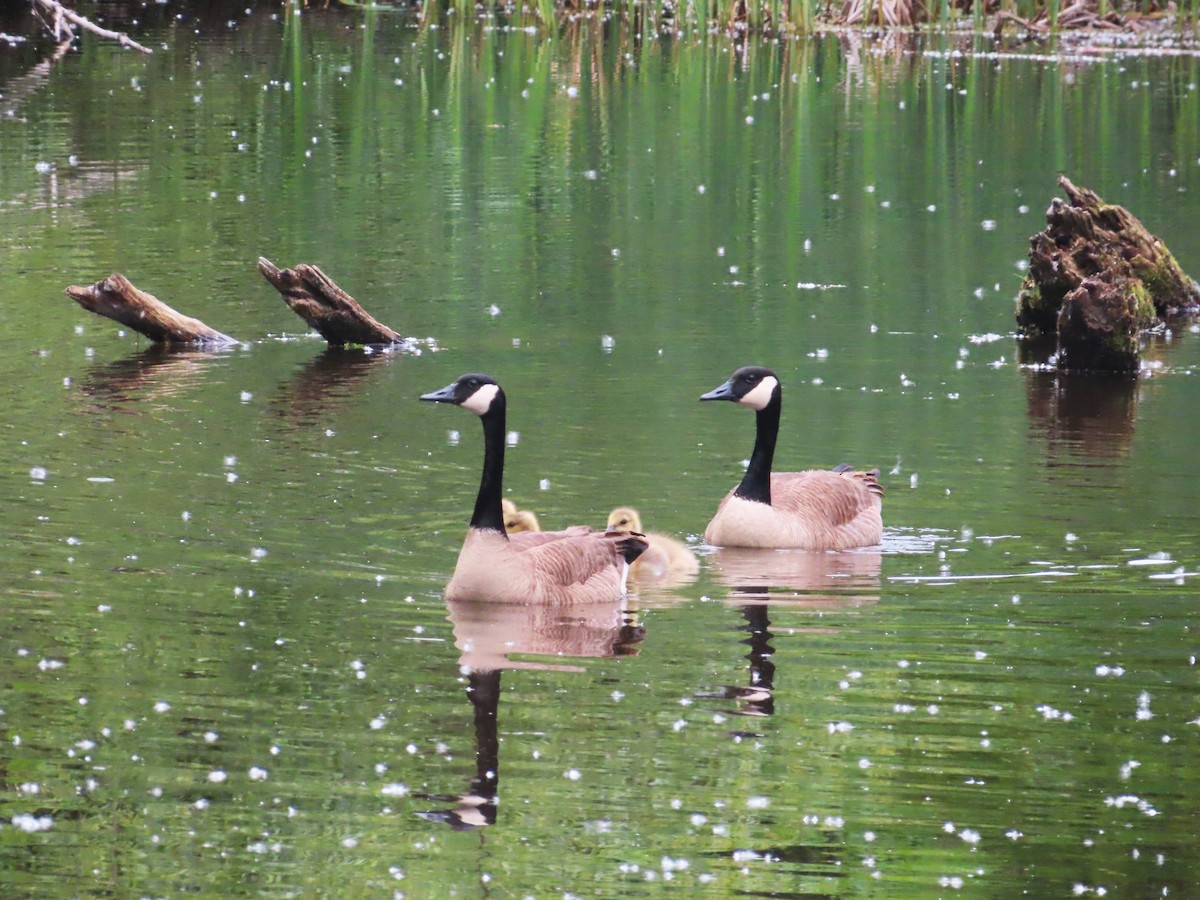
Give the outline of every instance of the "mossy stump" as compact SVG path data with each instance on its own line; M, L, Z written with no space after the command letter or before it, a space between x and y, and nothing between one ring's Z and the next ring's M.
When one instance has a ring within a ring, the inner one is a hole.
M1136 279L1117 276L1112 282L1099 278L1086 278L1079 286L1064 297L1058 316L1057 327L1058 345L1057 366L1065 371L1086 369L1115 372L1137 372L1140 366L1140 334L1146 324L1155 320L1154 309L1141 282Z
M1057 340L1056 367L1065 370L1138 371L1142 332L1168 316L1200 310L1200 286L1182 271L1162 241L1148 232L1138 219L1121 206L1105 204L1098 195L1060 175L1059 182L1068 199L1054 198L1046 214L1047 228L1030 239L1029 270L1018 295L1016 317L1021 335L1030 339L1053 334Z

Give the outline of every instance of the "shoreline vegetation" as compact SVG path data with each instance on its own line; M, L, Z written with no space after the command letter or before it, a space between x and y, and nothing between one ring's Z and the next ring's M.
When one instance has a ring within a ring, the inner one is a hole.
M704 0L608 0L528 0L479 3L474 0L402 0L398 2L347 0L263 0L198 4L182 0L160 4L156 11L120 3L29 0L26 34L8 34L0 20L0 44L16 45L34 40L39 30L60 45L86 32L145 54L154 52L128 35L154 26L154 19L179 16L184 10L202 19L250 13L250 6L294 15L312 13L373 15L382 12L412 13L421 24L474 20L524 28L567 29L585 20L631 28L638 38L723 35L736 39L782 39L849 30L874 37L895 33L973 33L1006 45L1059 43L1067 53L1080 46L1101 52L1110 47L1200 55L1200 0L949 0ZM7 18L14 23L13 12L21 4L10 4Z

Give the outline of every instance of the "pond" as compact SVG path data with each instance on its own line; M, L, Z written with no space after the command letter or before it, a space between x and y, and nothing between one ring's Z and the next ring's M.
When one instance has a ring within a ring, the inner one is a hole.
M138 31L152 58L94 41L35 71L32 47L13 49L0 88L0 329L0 569L0 893L7 897L194 896L1193 896L1198 889L1200 480L1195 477L1200 333L1186 321L1155 338L1139 380L1057 375L1023 363L1012 312L1029 236L1040 230L1060 172L1135 212L1194 275L1200 268L1200 63L1191 57L995 52L968 39L864 43L853 34L740 47L706 35L647 40L581 20L552 37L504 27L421 27L404 14L269 9L230 16L152 15ZM509 396L505 493L551 528L604 522L612 506L634 504L648 527L686 541L702 561L695 579L576 609L443 602L478 484L483 440L474 416L416 399L473 370L493 374ZM843 554L780 552L761 559L703 545L703 528L751 453L752 414L698 399L747 362L772 366L785 387L777 467L878 466L885 491L883 544ZM283 266L315 263L381 320L417 340L404 351L330 350L289 311L254 268L260 254ZM158 352L129 330L82 311L61 292L114 273L240 340L227 352Z

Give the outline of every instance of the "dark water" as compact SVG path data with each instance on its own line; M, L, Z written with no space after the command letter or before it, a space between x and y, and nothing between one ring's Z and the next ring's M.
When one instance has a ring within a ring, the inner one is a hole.
M582 25L551 40L519 31L430 29L388 13L272 15L270 9L225 22L155 19L150 60L89 42L0 98L0 335L0 568L0 892L7 896L837 896L1195 896L1200 741L1195 622L1200 492L1195 474L1200 337L1186 322L1155 342L1140 381L1058 376L1020 365L1011 309L1028 236L1039 229L1060 171L1139 214L1193 274L1200 270L1200 66L1191 58L963 56L946 46L881 47L831 39L736 51L721 40L638 41ZM474 417L415 400L469 369L495 374L510 395L507 491L551 527L604 520L611 506L634 503L650 527L691 541L705 563L696 582L585 610L447 608L442 599L477 485L481 440ZM786 386L780 466L880 465L887 490L883 547L845 555L715 553L697 538L751 450L752 416L696 399L747 361L774 366ZM423 340L416 353L327 352L254 270L260 253L282 265L315 262L389 325ZM113 272L245 342L223 353L162 353L61 295Z

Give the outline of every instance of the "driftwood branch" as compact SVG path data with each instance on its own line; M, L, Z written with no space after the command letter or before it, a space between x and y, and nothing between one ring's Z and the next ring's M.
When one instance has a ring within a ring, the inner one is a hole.
M390 344L407 342L402 335L373 318L357 301L330 279L316 266L301 264L294 268L280 269L264 257L258 259L258 268L263 275L281 295L289 307L332 345L357 344Z
M85 17L64 6L56 0L32 0L34 12L39 15L46 27L57 41L68 40L74 37L73 25L107 39L116 41L125 47L137 50L145 54L152 54L153 51L133 40L125 33L108 30L97 25Z
M1048 35L1053 28L1064 30L1078 30L1082 29L1101 30L1128 29L1137 30L1137 20L1126 19L1113 9L1101 16L1095 0L1077 0L1059 11L1056 21L1052 22L1046 9L1042 9L1028 20L1006 10L998 12L994 20L993 37L997 42L1002 39L1005 25L1010 23L1025 31L1027 39L1040 39Z
M997 41L1001 40L1005 24L1011 23L1019 28L1024 29L1027 34L1040 36L1050 32L1047 24L1023 18L1007 11L1001 11L996 15L993 31L993 38Z
M87 310L118 322L159 343L168 344L194 344L214 346L225 346L237 343L236 339L215 330L199 320L182 314L152 295L137 288L123 275L116 273L93 285L67 287L65 293Z
M413 341L374 319L366 310L315 266L303 264L291 269L280 269L265 258L259 258L258 266L263 275L282 295L289 307L333 346L349 344L412 346ZM237 339L216 330L199 320L183 314L132 284L125 276L116 273L92 285L66 287L65 293L87 310L118 322L161 344L222 347L237 343Z

